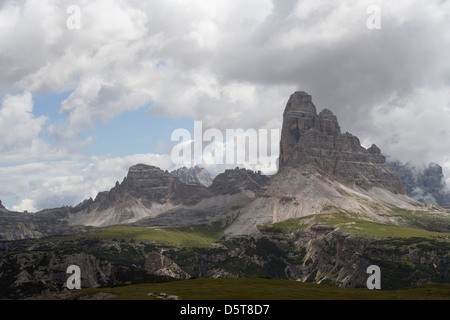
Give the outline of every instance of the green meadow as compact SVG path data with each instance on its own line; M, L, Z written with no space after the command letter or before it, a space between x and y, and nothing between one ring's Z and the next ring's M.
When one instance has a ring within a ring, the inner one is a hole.
M373 238L424 238L443 239L448 240L450 236L450 232L440 232L428 230L420 226L420 221L429 221L433 219L423 213L414 213L407 211L401 213L416 224L399 225L379 223L357 218L354 214L343 212L332 214L321 214L299 218L290 219L285 221L269 225L263 226L261 230L268 230L285 233L290 233L298 230L302 230L314 224L337 227L344 232L356 235ZM437 222L441 225L445 223L450 226L450 218L440 218ZM430 223L425 225L429 228Z

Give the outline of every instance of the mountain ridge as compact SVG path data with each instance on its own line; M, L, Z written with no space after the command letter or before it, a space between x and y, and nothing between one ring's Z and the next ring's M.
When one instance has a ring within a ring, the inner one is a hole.
M205 169L197 166L189 168L184 167L171 171L171 174L180 179L183 183L188 184L199 184L203 186L208 187L212 184L215 177L216 176L212 174Z
M150 165L138 164L131 167L122 183L117 182L115 186L109 191L100 192L94 200L90 199L83 202L73 209L69 220L71 225L82 225L105 226L126 223L132 223L145 218L154 218L163 213L178 209L199 205L202 201L209 202L208 199L225 195L234 195L246 191L256 192L262 184L266 182L267 178L250 170L242 169L227 170L217 176L208 188L199 184L184 184L180 179L168 172ZM229 202L234 200L230 197ZM221 197L221 201L226 201Z
M399 223L391 213L390 206L413 210L423 205L406 195L406 189L399 176L392 167L387 164L386 157L381 154L381 150L375 145L367 149L361 146L358 138L348 133L342 134L337 119L328 108L318 114L309 94L298 90L290 96L283 114L283 124L280 145L279 170L261 190L253 201L242 209L234 222L225 232L228 238L258 232L257 225L277 222L327 212L332 208L354 212L363 218L386 223Z

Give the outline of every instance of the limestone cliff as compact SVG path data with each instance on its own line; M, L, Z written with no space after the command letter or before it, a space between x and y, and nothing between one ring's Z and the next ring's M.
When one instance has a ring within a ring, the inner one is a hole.
M420 207L419 203L406 195L404 186L398 174L387 162L376 144L367 149L362 146L358 138L348 133L342 134L336 116L327 108L318 114L309 94L299 91L290 96L284 112L280 146L279 171L259 191L256 198L242 209L233 223L224 233L230 237L244 235L256 232L258 225L270 223L327 212L331 210L344 210L355 213L366 219L383 223L399 223L393 215L387 214L391 211L390 206L411 209L414 205Z
M213 182L215 176L207 171L206 169L196 166L192 168L183 167L178 169L171 172L172 175L176 177L181 181L186 184L192 184L201 185L205 187L209 187Z
M242 192L251 192L243 197L251 198L258 189L267 182L268 178L258 173L243 169L228 170L216 177L210 187L205 187L199 184L186 184L172 174L153 166L142 164L138 164L131 167L122 183L117 182L115 186L109 191L100 192L95 199L85 200L73 209L69 219L70 225L106 226L116 224L135 223L145 218L155 218L161 216L158 223L169 224L187 224L196 221L208 222L221 218L229 209L223 211L220 215L214 216L215 208L219 205L224 208L233 206L234 201L242 203L242 197L237 196ZM196 218L188 222L190 215L185 212L194 210ZM171 215L180 221L175 222Z
M315 166L329 176L336 178L340 181L350 185L354 184L368 190L374 186L381 187L398 194L405 194L405 188L396 172L386 163L386 159L376 145L372 145L369 149L362 147L358 138L348 133L342 134L336 117L330 110L325 109L317 115L316 108L312 101L312 97L306 93L298 91L291 95L283 115L283 123L280 148L280 169L287 167L293 167L298 168L307 164Z

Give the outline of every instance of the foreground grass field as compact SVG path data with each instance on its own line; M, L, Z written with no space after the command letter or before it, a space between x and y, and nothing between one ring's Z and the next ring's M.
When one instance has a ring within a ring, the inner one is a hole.
M324 285L298 282L285 280L277 280L258 278L250 279L200 279L159 283L150 283L107 288L85 289L63 293L45 295L44 299L66 299L70 300L83 299L97 299L101 298L115 300L153 300L157 299L149 296L149 292L157 295L164 293L177 296L183 300L450 300L450 284L440 284L426 285L408 289L389 291L385 290L353 289L332 287Z

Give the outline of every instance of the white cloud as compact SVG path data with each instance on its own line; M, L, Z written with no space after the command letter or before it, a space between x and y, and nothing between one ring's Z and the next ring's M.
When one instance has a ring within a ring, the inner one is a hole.
M122 182L128 171L129 167L138 163L142 163L156 166L164 170L170 170L175 169L169 157L155 154L143 154L119 158L107 156L101 157L88 157L76 160L71 160L48 162L35 162L19 165L4 167L0 167L0 195L4 205L13 210L23 211L25 210L32 211L69 205L73 206L90 197L95 198L98 192L110 190L114 186L116 181Z
M5 96L0 107L0 163L26 162L31 161L57 159L68 155L68 150L64 147L58 146L54 146L46 142L39 137L48 119L44 116L36 117L32 114L34 106L32 96L30 92L25 92L21 94Z
M311 94L318 109L329 108L336 114L343 130L356 134L365 144L377 143L384 152L405 160L444 163L448 156L448 140L450 66L448 58L450 50L450 5L449 1L371 1L272 1L266 0L226 1L181 0L165 1L110 0L41 0L8 1L0 5L0 95L5 96L0 112L1 162L28 161L32 162L66 156L76 162L75 169L63 162L52 164L66 169L55 173L66 179L48 182L61 190L72 184L81 186L74 194L81 194L81 188L94 184L96 190L109 184L110 180L100 176L108 173L99 168L98 176L81 175L86 182L76 180L79 174L72 175L87 158L69 153L86 131L100 122L106 122L126 111L149 105L148 115L186 116L203 121L204 127L269 129L281 127L282 113L289 95L296 90L304 90ZM69 91L71 95L61 104L62 120L50 124L46 118L33 116L32 95L39 93L60 93ZM79 5L81 10L82 30L69 30L66 26L68 5ZM381 10L381 30L369 30L366 26L368 5L379 5ZM57 138L60 144L55 146L39 138L47 124L49 136ZM24 195L20 200L40 198ZM43 200L36 200L39 208Z
M22 199L18 205L14 205L11 210L13 211L22 212L28 211L29 212L35 212L36 210L35 205L35 201L31 199Z
M14 96L8 95L3 99L0 111L0 135L2 139L0 142L0 151L6 151L11 148L16 148L29 143L36 138L47 119L44 117L35 118L32 113L33 109L32 95L28 92L22 93L24 94Z

